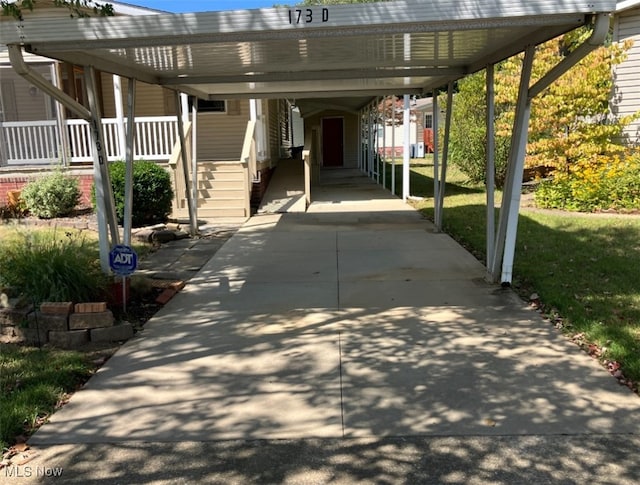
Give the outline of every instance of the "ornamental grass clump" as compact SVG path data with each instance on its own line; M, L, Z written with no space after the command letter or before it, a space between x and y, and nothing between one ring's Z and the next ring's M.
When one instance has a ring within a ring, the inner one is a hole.
M0 243L0 286L8 287L32 302L38 303L44 301L72 301L76 302L91 301L103 296L108 280L101 270L95 243L87 240L79 231L48 230L16 231Z

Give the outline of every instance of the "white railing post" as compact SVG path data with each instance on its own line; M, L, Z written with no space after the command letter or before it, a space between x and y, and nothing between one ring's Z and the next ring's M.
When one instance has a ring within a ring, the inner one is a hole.
M57 128L58 120L50 120L19 122L6 122L0 123L9 165L32 164L51 164L60 154L61 139L66 137L67 147L64 152L69 161L75 163L92 162L90 124L82 119L68 119L61 122L62 128ZM158 161L169 161L173 147L177 141L175 116L163 116L161 117L136 117L134 124L136 139L134 150L134 157ZM109 161L123 158L119 139L117 118L108 119L101 119L104 154Z
M121 79L119 75L113 75L113 82L117 133L117 142L115 145L117 148L117 157L124 160L127 149L126 137L124 124L123 101Z

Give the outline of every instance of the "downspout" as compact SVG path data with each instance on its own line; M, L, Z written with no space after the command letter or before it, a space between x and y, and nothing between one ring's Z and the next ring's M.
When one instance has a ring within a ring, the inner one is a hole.
M532 86L530 87L528 95L530 101L539 94L551 84L590 53L594 50L603 45L609 32L610 22L610 18L609 14L598 14L595 19L594 28L590 37L573 51L571 52L544 76L540 79Z
M90 111L71 97L53 85L38 73L32 70L24 61L21 47L17 45L7 45L10 62L15 72L25 79L30 83L58 101L81 118L90 122L92 117Z
M56 118L59 134L60 148L58 155L61 161L63 166L69 166L71 162L71 157L69 140L65 122L66 118L66 115L64 107L61 103L57 102L55 104ZM59 89L62 84L60 75L59 66L57 63L51 63L51 70L52 82L55 87Z

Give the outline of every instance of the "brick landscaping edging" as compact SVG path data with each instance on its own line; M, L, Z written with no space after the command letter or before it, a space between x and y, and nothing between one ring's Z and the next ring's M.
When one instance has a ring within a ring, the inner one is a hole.
M107 307L105 302L80 303L75 305L71 302L43 302L36 311L31 305L21 309L11 308L0 308L0 335L12 341L25 343L31 345L39 345L48 344L55 347L81 350L88 342L118 342L127 340L133 336L134 332L131 323L116 324L113 314Z

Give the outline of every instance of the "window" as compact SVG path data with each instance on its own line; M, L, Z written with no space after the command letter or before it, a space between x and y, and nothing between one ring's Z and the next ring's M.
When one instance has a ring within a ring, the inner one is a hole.
M226 102L223 100L206 100L198 98L197 102L197 106L198 112L203 113L209 112L220 113L226 113L227 111Z
M433 115L431 114L425 114L424 123L424 127L425 129L429 129L433 128Z

